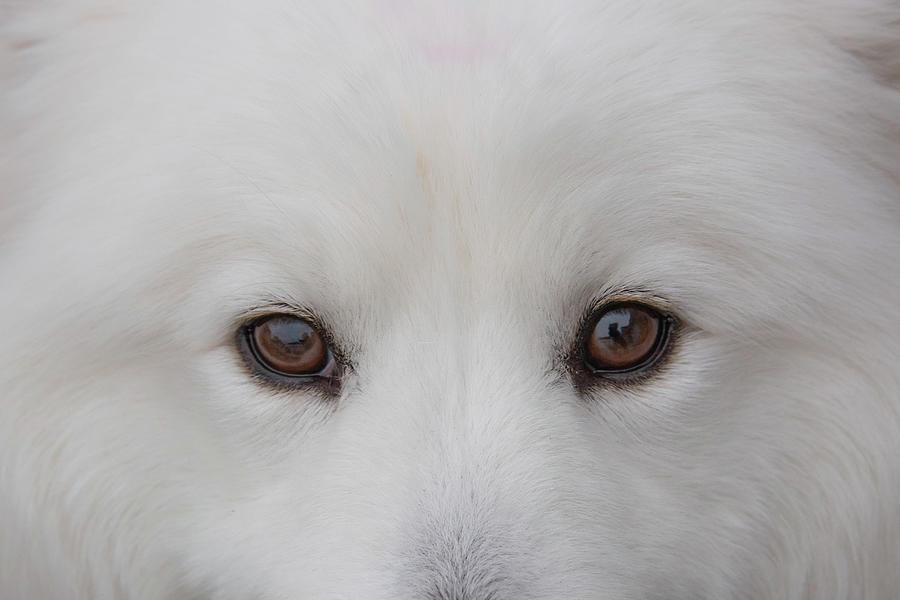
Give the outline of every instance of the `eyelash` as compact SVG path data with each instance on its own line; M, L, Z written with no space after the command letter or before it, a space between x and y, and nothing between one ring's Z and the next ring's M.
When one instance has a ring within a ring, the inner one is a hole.
M303 306L276 300L271 302L251 308L240 315L236 321L234 329L243 329L270 315L283 314L294 316L307 322L319 332L325 342L333 351L335 359L346 365L351 364L346 360L348 355L340 341L334 336L330 327L328 327L326 319L318 312Z

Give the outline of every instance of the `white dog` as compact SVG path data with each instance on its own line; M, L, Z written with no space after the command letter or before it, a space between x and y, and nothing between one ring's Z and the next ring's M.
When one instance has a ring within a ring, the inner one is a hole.
M609 0L551 2L222 0L3 0L0 39L0 599L506 600L893 599L900 593L900 6L896 0Z

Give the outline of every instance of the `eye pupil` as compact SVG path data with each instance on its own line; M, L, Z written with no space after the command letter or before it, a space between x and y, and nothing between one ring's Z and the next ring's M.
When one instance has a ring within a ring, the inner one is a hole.
M656 357L662 344L666 327L666 320L653 309L637 304L622 304L610 307L601 312L594 322L585 341L585 361L593 371L603 373L626 372L644 367Z
M619 329L618 323L610 323L608 330L608 336L612 339L617 343L623 345L627 345L627 343L624 339Z
M314 327L304 320L290 315L275 315L258 321L250 326L249 339L253 353L259 362L270 370L290 376L305 376L318 375L327 366L330 356L328 346Z

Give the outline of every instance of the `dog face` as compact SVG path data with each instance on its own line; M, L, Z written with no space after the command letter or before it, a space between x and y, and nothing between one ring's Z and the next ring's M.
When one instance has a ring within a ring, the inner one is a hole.
M7 6L2 102L4 199L0 219L3 330L0 342L0 596L28 598L415 599L886 598L897 588L900 453L896 363L900 353L899 95L891 79L900 49L896 10L876 3L721 6L711 2L521 5L273 2L258 3L158 3Z

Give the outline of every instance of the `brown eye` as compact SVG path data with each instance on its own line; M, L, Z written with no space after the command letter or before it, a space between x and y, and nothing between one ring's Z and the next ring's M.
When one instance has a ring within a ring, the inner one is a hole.
M298 317L291 315L278 314L265 317L254 322L246 328L246 342L249 346L253 359L266 370L288 377L328 377L333 367L333 357L328 345L318 331L308 322Z
M584 343L585 362L596 373L621 373L634 371L651 366L661 354L666 344L669 325L669 320L650 307L635 303L624 303L611 305L597 315L587 333Z

